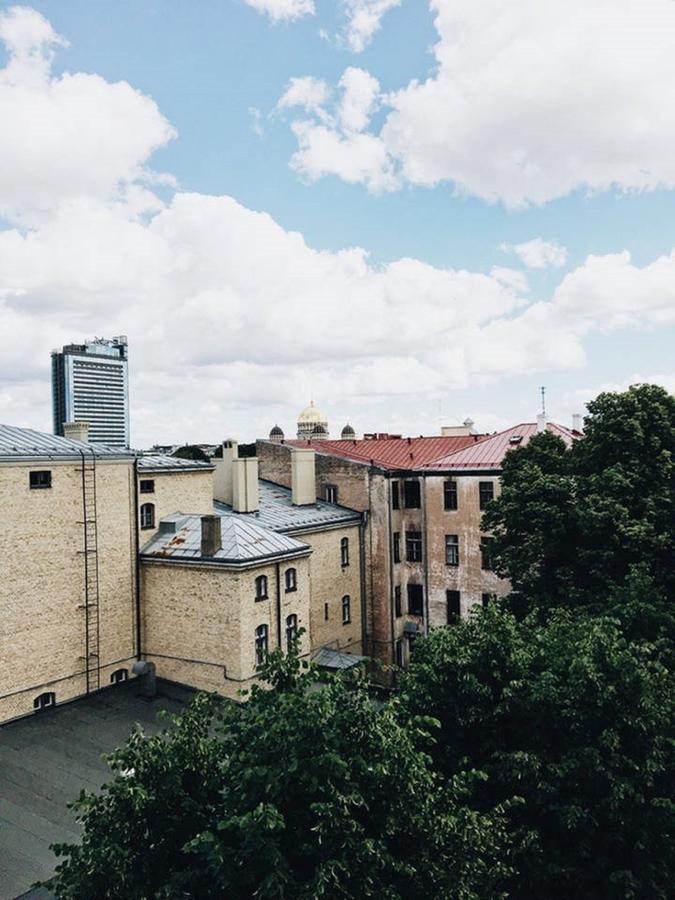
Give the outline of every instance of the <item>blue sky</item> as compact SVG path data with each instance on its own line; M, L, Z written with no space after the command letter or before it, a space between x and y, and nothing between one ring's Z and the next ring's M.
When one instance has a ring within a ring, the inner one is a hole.
M65 75L99 75L100 113L80 112L74 90L67 93L74 110L62 119L81 170L100 168L100 179L63 173L49 147L28 166L19 131L33 128L30 120L6 118L4 170L31 187L53 166L58 183L44 185L46 212L0 183L0 297L8 317L2 328L17 329L17 357L25 339L31 359L8 360L1 371L0 418L49 429L48 352L25 337L34 328L51 341L128 331L132 355L133 429L135 441L217 440L232 431L244 439L262 434L277 420L288 429L311 392L338 429L347 418L360 430L401 430L415 434L470 415L486 430L536 415L539 384L547 385L551 416L564 420L599 389L649 377L673 387L673 298L667 266L675 241L669 121L657 121L656 96L667 106L673 90L658 34L675 35L675 22L666 2L649 0L640 17L645 32L633 43L629 0L614 5L626 27L605 41L605 22L579 23L591 49L586 73L556 27L555 14L538 22L529 0L518 0L530 32L503 13L488 34L472 3L404 1L387 11L362 53L345 46L344 29L350 6L318 0L314 13L273 22L292 0L259 0L258 10L239 0L104 0L47 0L23 9L29 25L17 23L13 4L0 4L11 26L2 65L21 54L26 28L43 58L54 53L41 87L51 104ZM155 261L157 231L174 257L220 233L225 244L231 228L245 244L246 273L230 261L205 281L210 259L201 257L193 275L176 277ZM289 232L298 232L312 251L326 251L329 267L304 278L305 267L325 264L314 255L270 276L269 288L249 275L277 253L285 258ZM223 212L202 242L194 214L177 213L177 195L236 200L236 213ZM119 214L119 184L141 186L157 199L138 212L135 203L124 235L103 216ZM534 267L501 246L526 244L535 239L566 249L564 264ZM340 124L340 79L348 68L362 73L351 97L365 123L347 131ZM140 135L103 169L96 147L111 128ZM147 229L139 272L156 271L139 289L117 275L138 246L139 226ZM82 278L77 262L90 253L76 241L99 228L104 262ZM207 295L208 320L187 330L157 324L174 311L180 321ZM112 91L118 81L156 105L137 120L131 96L116 107ZM355 287L351 261L345 273L340 251L356 246L367 253ZM559 311L524 316L529 307L552 300L569 272ZM334 340L334 309L351 286L347 322ZM567 9L571 21L594 5L599 19L611 8L602 0L583 5L575 0ZM249 210L268 213L283 233L261 234ZM174 184L156 184L131 171L135 164L172 176ZM15 92L32 78L28 56L5 88ZM179 387L170 361L176 340L191 347L177 356L186 376ZM523 83L517 60L529 50L533 46L532 86ZM428 266L403 278L390 267L404 257ZM285 347L276 346L271 324L284 308ZM61 233L72 233L72 262L56 244L57 219ZM320 107L309 103L310 78L326 87ZM83 150L72 123L99 130ZM39 16L70 45L60 47L37 25ZM311 297L339 264L335 285ZM461 270L471 274L455 289L456 279L436 275ZM377 327L393 302L392 331ZM293 79L300 79L292 102L280 102ZM17 267L13 237L20 239L24 265ZM176 137L157 136L162 121L173 127ZM436 321L436 310L447 302L458 306ZM396 184L372 189L382 172ZM171 394L171 410L161 409L163 388ZM607 265L587 266L590 255L608 259ZM474 302L492 311L472 319ZM286 344L297 333L304 335L295 352ZM633 64L643 83L630 88ZM374 0L353 0L352 14ZM628 250L631 264L613 256ZM373 152L387 161L373 166Z

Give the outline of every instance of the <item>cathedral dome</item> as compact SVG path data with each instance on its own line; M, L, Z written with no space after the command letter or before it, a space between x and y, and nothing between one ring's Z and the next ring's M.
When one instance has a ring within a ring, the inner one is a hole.
M283 437L284 433L282 429L277 425L274 425L270 432L270 437L276 436Z
M312 431L312 435L320 435L324 436L328 434L327 429L322 423L318 423L313 426Z
M350 440L355 439L356 435L354 428L350 424L346 424L342 430L341 435L342 440Z
M303 423L307 424L310 423L325 423L326 419L322 414L315 406L313 400L312 400L309 405L298 415L298 424Z

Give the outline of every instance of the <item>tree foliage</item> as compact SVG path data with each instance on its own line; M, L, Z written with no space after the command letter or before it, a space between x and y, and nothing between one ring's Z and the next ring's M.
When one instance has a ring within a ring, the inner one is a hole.
M674 700L673 679L647 643L629 642L612 619L579 618L564 610L553 614L545 625L530 617L521 623L508 611L493 607L452 628L437 630L417 645L411 673L404 680L402 701L412 715L430 716L440 721L440 732L431 752L436 768L450 778L470 768L485 772L488 778L474 784L474 803L485 810L518 797L525 801L509 807L509 825L514 847L514 875L508 887L509 896L520 898L545 897L669 898L675 879L675 806L672 795Z
M182 897L339 898L479 898L500 896L499 884L507 869L503 862L504 825L499 811L477 813L463 802L479 775L467 774L445 781L428 765L433 724L413 716L402 726L396 702L375 707L361 676L330 680L319 689L311 689L313 676L300 672L297 656L273 653L264 674L272 689L254 688L247 705L240 707L201 696L159 736L149 737L137 732L109 759L115 775L99 796L83 794L76 806L85 831L81 845L58 848L63 857L53 888L59 898L178 898Z
M209 458L200 447L193 445L184 445L175 450L172 455L174 457L191 460L202 461L209 462Z

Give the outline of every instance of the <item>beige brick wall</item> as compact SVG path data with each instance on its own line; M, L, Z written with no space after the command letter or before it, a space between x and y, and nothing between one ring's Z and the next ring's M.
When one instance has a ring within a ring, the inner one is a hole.
M33 699L45 690L55 691L57 704L85 692L84 660L85 644L83 521L81 468L76 461L52 461L38 464L0 464L0 505L3 510L4 526L0 535L0 558L3 562L0 600L0 722L33 711ZM130 461L98 461L96 469L98 540L101 686L108 684L112 670L130 666L135 652L133 465ZM42 468L52 471L52 488L35 490L29 489L29 471Z
M209 514L213 512L213 470L194 470L183 472L139 472L139 486L141 480L154 480L154 493L141 493L139 488L139 516L141 504L152 503L155 508L155 528L140 530L140 543L145 545L156 533L158 524L163 517L178 512L189 514Z
M284 648L286 617L294 613L298 618L298 626L309 630L309 563L306 557L239 570L217 566L192 566L166 562L142 562L143 605L143 638L144 656L155 663L159 676L236 699L257 680L255 656L255 628L262 624L268 625L269 650L278 646L279 630ZM255 601L255 577L266 574L268 581L268 600ZM297 570L297 590L288 594L284 589L284 572L289 566ZM277 610L277 570L280 578L279 617Z

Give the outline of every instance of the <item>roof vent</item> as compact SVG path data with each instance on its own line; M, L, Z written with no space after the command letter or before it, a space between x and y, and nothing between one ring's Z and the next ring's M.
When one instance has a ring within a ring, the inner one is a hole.
M519 444L523 441L523 436L519 434L513 434L509 439L509 443L515 445Z

